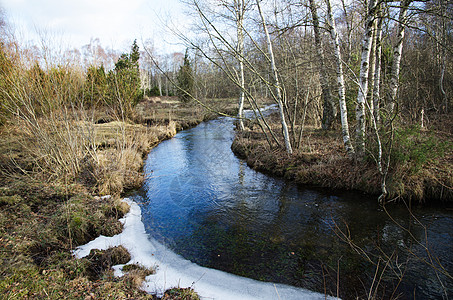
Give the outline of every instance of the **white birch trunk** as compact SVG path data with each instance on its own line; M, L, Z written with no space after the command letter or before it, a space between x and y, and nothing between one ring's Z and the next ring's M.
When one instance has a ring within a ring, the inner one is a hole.
M369 75L369 89L367 89L371 92L371 96L368 92L367 98L369 110L370 115L373 116L374 114L374 104L372 96L373 90L374 92L374 87L376 71L376 63L377 58L376 54L377 44L377 22L376 20L373 24L372 33L372 45L370 53L370 59L369 57L370 62Z
M245 89L244 66L244 41L243 24L245 9L245 5L244 0L239 0L234 2L235 8L236 18L237 34L238 44L237 46L239 65L240 94L238 104L238 110L239 128L241 131L245 129L243 119L243 112L245 97Z
M399 83L399 76L401 60L405 30L407 19L407 11L410 4L413 0L402 0L400 3L400 9L398 22L398 29L396 43L393 49L393 60L391 76L390 83L389 97L388 102L390 115L393 115Z
M277 102L279 109L280 116L283 134L285 143L285 147L288 154L292 154L292 150L288 128L285 119L284 109L282 99L281 88L278 77L278 72L275 64L275 60L271 41L269 33L266 25L264 16L261 10L260 4L260 0L256 0L257 5L258 9L262 22L263 27L265 34L268 47L269 56L271 63L271 68L275 86L277 98Z
M379 7L378 16L378 20L376 30L377 28L376 35L376 40L375 38L376 43L375 58L376 59L375 64L374 82L373 87L372 97L373 109L373 115L377 124L380 120L380 90L381 68L381 63L382 43L381 45L382 37L382 29L383 21L381 7Z
M327 16L328 20L330 33L334 44L334 52L336 67L337 81L339 97L339 103L340 113L342 128L342 134L343 140L347 153L352 154L354 153L354 149L351 142L349 131L347 111L345 96L345 87L340 48L339 39L332 13L331 7L330 0L326 0L327 8L328 12Z
M158 83L159 95L162 97L163 96L162 91L162 79L160 73L158 76Z
M356 147L357 155L359 158L363 157L365 150L366 121L365 108L365 104L368 88L368 82L369 64L372 41L373 27L375 16L375 0L369 0L369 5L365 27L365 31L362 42L362 49L360 69L359 86L356 108L356 119L357 123L356 132Z

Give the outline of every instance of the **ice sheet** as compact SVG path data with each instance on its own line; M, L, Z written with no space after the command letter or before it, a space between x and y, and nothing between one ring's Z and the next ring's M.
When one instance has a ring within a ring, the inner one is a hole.
M131 263L137 263L147 267L152 267L157 269L156 273L147 277L142 287L145 291L161 296L166 289L174 287L191 287L204 299L245 299L326 299L325 295L304 289L281 284L268 283L238 276L217 270L199 266L179 256L146 234L144 225L141 220L141 209L136 203L129 199L124 199L131 207L129 212L120 220L124 225L123 233L110 237L101 236L83 246L78 247L73 253L78 259L87 256L92 249L104 250L116 246L122 245L131 253ZM114 267L116 276L122 276L121 265Z

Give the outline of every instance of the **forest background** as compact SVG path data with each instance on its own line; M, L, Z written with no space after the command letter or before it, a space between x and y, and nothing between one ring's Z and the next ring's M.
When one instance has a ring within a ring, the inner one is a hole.
M13 36L2 16L0 49L1 195L3 260L11 262L2 266L2 290L10 295L42 296L51 290L55 298L68 290L45 274L55 272L54 277L102 294L106 286L119 284L117 293L139 293L128 278L119 283L104 275L107 263L100 268L92 261L72 262L68 250L100 233L111 234L121 229L116 220L128 210L116 199L99 201L98 195L120 195L141 185L143 157L158 141L171 137L178 130L189 127L220 114L237 116L238 133L232 149L253 167L308 184L332 188L355 189L374 194L383 202L407 200L414 203L452 200L452 118L453 68L451 57L453 46L453 5L447 1L313 1L277 1L269 2L235 0L231 1L185 1L193 25L189 34L167 24L188 50L184 53L158 54L150 41L135 41L128 52L122 53L102 47L99 39L93 39L81 50L47 48L45 41L40 45L23 45ZM263 103L277 103L278 113L267 119L261 116L258 109ZM255 120L244 120L243 108L254 109L256 116ZM107 279L99 287L89 280L100 276ZM112 226L102 226L108 219Z

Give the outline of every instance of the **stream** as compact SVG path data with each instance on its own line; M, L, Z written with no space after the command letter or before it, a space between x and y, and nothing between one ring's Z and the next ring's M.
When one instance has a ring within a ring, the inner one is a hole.
M338 288L340 297L344 299L366 298L371 291L382 299L402 293L402 299L440 299L453 296L453 281L440 271L440 263L448 274L453 274L453 212L444 208L412 208L412 214L402 205L388 207L391 218L377 203L376 197L354 192L335 192L323 189L308 188L254 171L232 153L230 147L234 137L234 125L230 118L219 118L178 133L174 138L163 142L150 152L145 164L144 200L139 204L147 234L187 260L199 265L254 279L285 284L335 296ZM355 246L355 250L341 238L343 233L351 238ZM436 265L437 272L429 264Z

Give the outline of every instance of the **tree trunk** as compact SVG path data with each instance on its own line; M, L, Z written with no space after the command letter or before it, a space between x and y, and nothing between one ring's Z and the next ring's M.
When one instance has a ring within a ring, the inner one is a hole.
M239 0L234 3L235 7L237 34L238 43L237 48L238 55L239 65L240 94L238 104L238 109L239 129L244 131L243 112L245 97L245 89L244 66L244 41L243 24L245 9L245 5L244 0Z
M389 94L388 102L389 110L390 115L393 115L399 83L399 76L401 60L403 44L407 19L407 11L410 4L413 0L401 0L400 5L400 9L398 21L398 31L397 36L396 43L393 49L393 61L391 74Z
M269 57L271 62L271 66L272 74L275 86L277 98L276 100L279 108L280 117L281 121L283 134L285 143L285 147L288 154L292 154L292 150L288 128L285 119L284 109L282 99L281 88L278 77L278 72L275 64L275 60L271 41L263 13L262 13L260 5L260 0L256 0L257 5L258 9L262 22L263 27L265 34L268 47Z
M377 22L376 20L373 24L372 33L372 44L371 48L369 62L370 60L369 75L369 86L367 95L367 99L369 111L371 117L374 116L374 104L372 95L373 95L376 71L376 62L377 58L376 53L377 45ZM377 18L377 13L376 16Z
M330 129L336 117L337 111L332 96L328 79L327 71L325 65L325 61L320 31L319 24L319 20L315 4L315 0L310 0L310 9L313 21L313 27L315 40L315 44L317 51L319 62L319 73L322 92L323 104L323 108L322 129Z
M380 120L380 89L381 67L381 63L382 43L381 45L382 37L382 27L383 23L382 8L380 4L377 13L378 17L376 31L376 36L375 43L376 41L375 58L375 68L373 90L372 94L373 112L373 116L377 124Z
M347 114L347 109L345 97L345 88L343 71L339 40L331 8L330 0L326 0L328 14L327 15L329 25L329 29L332 39L334 43L334 52L336 67L337 81L339 97L340 117L341 115L342 133L343 141L348 154L354 154L354 149L352 145L349 133L348 119Z
M365 108L365 104L368 88L368 80L369 64L372 40L374 22L376 9L374 0L369 0L367 18L366 20L365 31L362 42L362 49L360 69L359 86L356 108L356 119L357 123L356 132L356 149L358 158L360 159L364 156L365 150L366 121Z
M158 84L159 94L162 98L163 95L162 90L162 79L159 73L158 78Z

